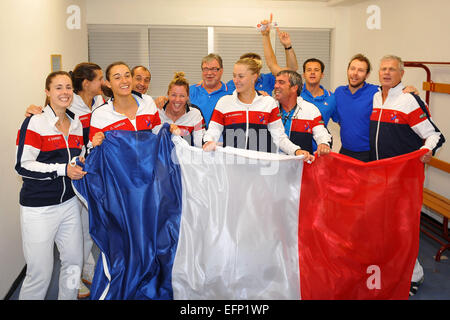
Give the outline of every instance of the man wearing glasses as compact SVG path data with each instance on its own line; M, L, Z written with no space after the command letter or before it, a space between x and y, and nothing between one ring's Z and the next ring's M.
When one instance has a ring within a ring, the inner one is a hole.
M222 59L219 55L211 53L203 58L201 63L202 75L202 80L200 83L190 86L189 90L190 102L198 106L202 113L207 128L217 101L223 96L228 94L232 94L232 91L221 79L223 72L223 66Z

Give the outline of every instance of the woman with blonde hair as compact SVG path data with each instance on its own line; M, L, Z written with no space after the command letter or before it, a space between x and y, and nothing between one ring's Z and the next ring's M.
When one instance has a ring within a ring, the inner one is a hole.
M160 118L163 123L176 124L180 130L180 135L187 140L189 144L200 148L202 147L202 140L205 130L205 121L199 108L189 102L189 84L185 77L184 72L176 72L174 77L168 87L168 100L160 111Z
M233 79L236 89L232 95L222 97L218 102L213 113L209 127L204 136L205 143L203 147L205 151L215 150L218 140L222 134L224 146L230 146L238 148L255 150L260 151L271 152L272 139L277 148L281 149L284 153L292 155L304 155L306 161L313 161L314 157L306 151L291 142L285 132L279 113L279 109L277 103L272 97L259 95L254 86L259 76L262 65L253 59L245 58L237 61L234 66L233 75Z

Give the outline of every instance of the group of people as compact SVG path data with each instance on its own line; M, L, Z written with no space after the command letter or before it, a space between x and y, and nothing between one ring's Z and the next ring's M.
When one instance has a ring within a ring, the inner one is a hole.
M429 150L420 160L427 163L445 140L432 121L428 108L416 94L405 92L401 79L404 73L402 60L395 56L382 57L379 73L381 87L365 82L371 70L370 60L360 54L353 56L347 66L348 85L338 87L333 94L320 84L325 68L323 62L315 58L307 59L303 64L303 82L289 35L277 29L278 35L286 53L287 68L281 68L277 63L270 40L271 21L264 20L262 34L265 60L272 73L261 74L262 58L254 53L244 54L234 65L232 82L222 82L223 62L218 54L208 54L201 61L202 82L190 86L183 72L177 72L168 87L167 96L154 99L147 94L151 79L151 72L144 65L131 68L124 62L114 62L106 68L104 76L102 69L94 63L79 63L71 73L60 71L48 74L45 86L47 100L44 107L30 106L17 137L17 154L16 171L24 178L20 196L21 223L24 255L27 263L27 273L20 292L20 299L44 299L50 282L53 266L53 246L55 242L60 252L61 264L58 299L75 299L89 296L89 290L83 283L91 283L93 274L92 241L89 235L88 214L75 195L70 180L80 179L87 173L76 163L76 158L83 163L92 148L99 147L105 138L105 132L113 130L149 131L157 134L163 123L169 123L171 132L186 138L191 145L210 152L220 145L269 152L282 152L293 155L301 155L308 163L331 152L332 137L327 128L330 119L339 123L342 146L340 153L365 162L395 156L424 148ZM412 280L412 294L423 280L423 271L417 260Z

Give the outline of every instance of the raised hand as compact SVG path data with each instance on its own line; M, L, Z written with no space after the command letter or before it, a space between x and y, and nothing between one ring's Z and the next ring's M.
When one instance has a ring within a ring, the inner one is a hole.
M280 42L284 47L284 48L288 48L292 46L290 35L286 32L282 31L280 31L279 27L276 27L276 28Z
M265 20L261 21L259 29L260 30L262 35L270 35L270 33L272 22L273 16L271 12L270 16L270 20Z

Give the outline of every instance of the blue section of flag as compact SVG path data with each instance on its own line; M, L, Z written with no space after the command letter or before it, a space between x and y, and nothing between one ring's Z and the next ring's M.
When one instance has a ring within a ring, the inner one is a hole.
M170 159L173 148L169 127L166 123L157 136L148 131L131 132L127 131L114 131L106 132L105 139L100 147L95 147L87 158L84 170L89 173L82 179L73 182L75 188L88 203L90 219L90 234L102 253L98 260L91 290L91 299L173 299L172 284L172 269L178 241L182 204L180 167Z

